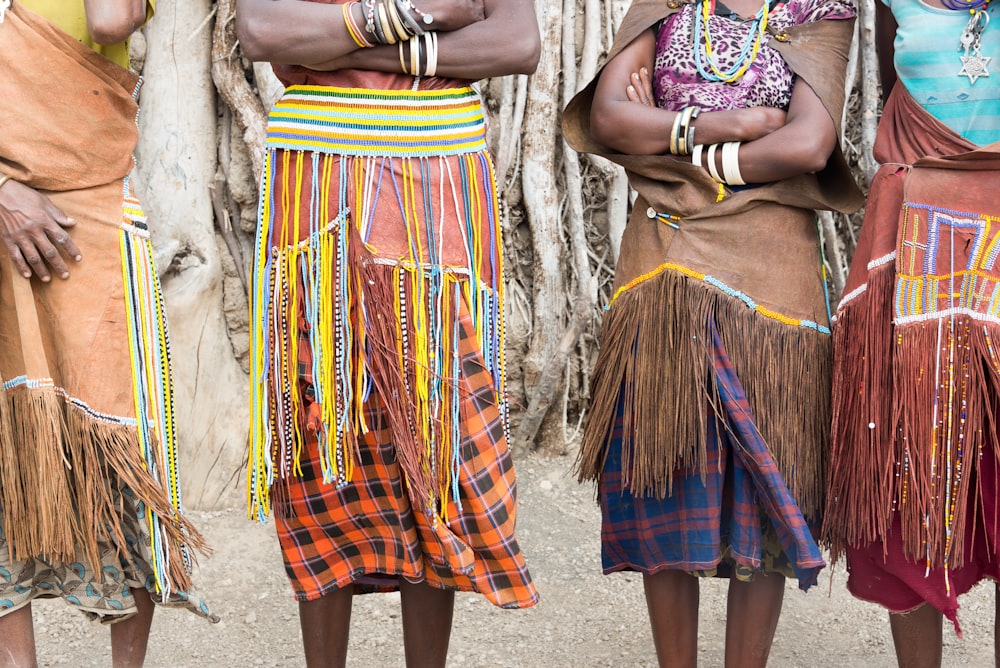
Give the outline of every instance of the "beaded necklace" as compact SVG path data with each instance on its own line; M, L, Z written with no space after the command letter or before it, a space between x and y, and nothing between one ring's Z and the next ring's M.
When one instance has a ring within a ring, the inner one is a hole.
M707 81L718 82L735 83L739 81L757 57L767 25L770 7L768 0L764 0L763 4L753 18L748 20L750 27L739 54L730 68L724 71L720 68L712 46L712 39L709 26L709 19L715 9L715 0L701 0L701 11L694 9L694 54L696 67L700 75Z
M956 76L967 76L972 86L981 77L989 77L988 66L992 58L981 55L981 36L989 22L989 15L987 11L991 0L942 0L942 5L947 9L957 11L968 11L970 15L969 21L961 34L959 50L963 52L961 56L962 67Z

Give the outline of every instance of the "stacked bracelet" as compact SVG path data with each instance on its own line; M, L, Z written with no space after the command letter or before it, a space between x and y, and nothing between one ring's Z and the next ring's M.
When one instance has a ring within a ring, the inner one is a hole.
M413 5L411 0L363 0L366 23L365 30L371 39L367 39L362 34L354 35L357 28L350 10L344 10L344 18L352 38L359 47L371 46L375 44L392 45L410 40L415 37L423 36L428 32L412 14L411 10L421 16L424 24L430 25L433 21L433 16L421 12Z
M692 124L693 120L699 115L700 111L699 107L690 106L686 106L679 111L675 117L671 130L669 146L669 152L674 155L689 155L694 145L694 127Z
M733 186L739 186L746 185L741 173L739 165L739 150L742 143L733 141L720 144L712 144L707 147L706 158L706 166L712 178L718 183ZM695 145L692 156L692 163L698 167L702 167L701 157L704 149L703 145ZM721 149L722 174L720 174L715 158L716 152Z
M342 5L342 12L346 28L352 39L359 48L366 48L373 47L375 44L371 42L365 37L365 33L359 27L353 16L353 6L361 4L360 2L349 2Z

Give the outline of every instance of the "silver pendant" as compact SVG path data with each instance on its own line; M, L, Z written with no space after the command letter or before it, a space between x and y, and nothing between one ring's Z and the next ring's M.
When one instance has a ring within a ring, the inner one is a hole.
M979 77L989 77L988 65L993 58L982 56L977 49L972 56L964 55L960 57L963 65L958 75L969 77L970 85L974 85Z
M959 49L964 52L960 57L963 66L957 75L969 77L970 85L974 85L979 77L989 77L988 65L993 58L981 56L981 36L989 21L989 15L984 11L978 10L973 12L968 24L963 30Z

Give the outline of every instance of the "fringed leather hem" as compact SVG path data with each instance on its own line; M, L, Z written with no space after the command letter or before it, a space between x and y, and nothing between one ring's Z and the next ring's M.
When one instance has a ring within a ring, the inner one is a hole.
M966 314L893 326L894 263L871 269L865 292L841 309L835 334L835 375L832 461L823 537L835 560L848 548L886 539L895 513L900 515L904 557L926 563L929 568L965 565L965 531L973 524L966 515L977 507L979 490L975 483L984 447L997 451L997 398L1000 394L1000 326L993 322L975 319Z
M745 303L704 282L668 269L622 293L604 318L601 350L593 375L591 412L577 464L579 479L597 480L603 467L619 402L623 403L626 436L622 445L624 485L635 495L669 496L675 469L705 466L708 410L719 402L712 380L712 345L708 323L713 319L752 408L756 424L804 516L817 518L823 506L829 419L830 337L812 328L789 325L748 308Z
M205 552L206 542L193 526L173 508L168 492L150 471L142 456L136 426L96 418L62 396L52 387L20 386L0 391L0 498L6 539L14 559L42 558L56 562L81 561L100 569L100 542L113 545L123 557L130 553L123 529L123 514L133 510L121 504L111 486L130 489L143 506L143 522L147 523L164 563L154 565L166 579L159 591L186 591L191 588L189 547Z

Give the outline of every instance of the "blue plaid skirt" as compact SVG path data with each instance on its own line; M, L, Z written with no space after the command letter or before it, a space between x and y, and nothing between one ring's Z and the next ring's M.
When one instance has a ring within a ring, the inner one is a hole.
M713 322L709 324L714 344L713 374L720 402L708 419L707 460L703 478L700 468L675 471L672 494L662 499L651 496L636 497L622 485L621 452L622 414L620 409L600 482L600 500L602 511L602 560L605 573L630 570L651 574L664 570L683 570L698 575L715 575L750 580L756 572L776 572L796 577L803 591L815 584L818 573L825 565L810 529L757 428L743 388L733 368Z

